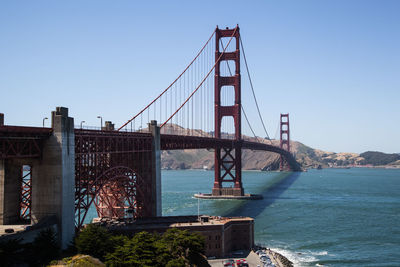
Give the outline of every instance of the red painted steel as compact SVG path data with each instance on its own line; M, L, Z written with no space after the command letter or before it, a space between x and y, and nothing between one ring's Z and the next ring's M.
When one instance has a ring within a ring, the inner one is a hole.
M105 130L91 130L75 129L75 200L76 226L81 227L84 223L90 207L94 207L100 217L112 217L116 218L129 217L135 218L152 216L152 164L153 138L150 133L129 132ZM289 114L281 114L281 138L280 147L259 143L246 141L241 139L241 87L240 64L240 51L239 47L240 39L239 26L232 29L215 29L216 39L215 64L195 90L175 113L187 102L200 87L211 72L215 69L215 97L214 101L215 119L215 138L164 134L161 135L161 150L188 149L215 149L215 178L213 192L221 189L225 183L233 183L236 192L243 194L241 171L241 149L248 149L269 151L281 154L281 169L285 167L295 171L301 170L290 150ZM52 134L52 128L9 126L0 126L0 159L27 158L40 158L42 154L42 147L44 140ZM30 215L31 195L31 168L28 176L22 175L21 198L21 218L28 219ZM221 133L221 123L224 116L233 116L235 130L234 139L223 139ZM223 86L234 86L235 100L233 106L221 106L221 91ZM226 77L220 76L220 64L227 60L232 60L235 64L235 76ZM220 53L220 38L231 37L228 43ZM234 37L236 41L236 50L231 52L225 51ZM206 44L184 72L188 69L211 39L211 36ZM171 87L171 84L163 93L147 106L148 107ZM119 130L128 124L124 124ZM182 73L174 82L181 77ZM163 125L168 122L172 115Z
M280 154L286 159L290 166L290 170L297 171L301 170L299 165L291 153L274 145L256 142L247 141L243 140L221 139L211 138L207 137L193 136L185 136L177 135L161 134L161 150L172 150L195 149L224 149L231 150L238 146L239 146L243 149L249 149L254 150L267 151Z
M137 114L129 120L119 128L118 127L118 131L125 127L132 121L140 115L154 103L165 93L176 83L189 68L196 60L201 54L214 35L215 34L215 30L201 49L196 56L189 64L184 70L168 87L157 97L144 108ZM170 120L168 119L163 125L167 123ZM173 116L172 114L171 118Z
M23 165L21 169L21 184L20 205L20 219L28 221L30 221L31 217L31 207L32 199L31 201L32 183L32 167L27 165Z
M16 126L0 126L0 159L23 158L40 158L42 153L42 144L43 140L49 137L52 132L51 128L28 127Z
M152 157L152 136L147 133L129 133L114 131L82 130L75 129L75 197L76 225L79 229L84 223L89 209L93 204L97 212L100 217L110 216L115 218L128 217L147 217L151 216L151 190L152 186L151 182L152 166L151 155Z
M81 227L84 223L89 209L94 205L100 217L131 217L135 218L151 216L152 199L151 195L152 155L152 136L148 133L89 130L75 129L75 198L76 226ZM221 139L196 136L186 136L161 134L161 150L188 149L215 149L223 152L221 158L223 173L220 177L225 182L236 182L235 177L234 163L237 157L234 153L236 148L270 151L283 155L287 160L292 170L301 170L294 158L288 151L271 145L241 140ZM43 140L51 134L51 129L20 127L8 128L0 127L0 133L3 140L18 140L18 142L28 142L33 140L37 142L36 153L21 148L25 146L13 144L17 147L9 150L7 146L0 146L0 155L9 155L5 159L17 157L40 157L42 149L41 145ZM30 214L31 192L31 176L26 173L22 180L21 193L21 218L28 219Z
M289 115L288 113L286 114L280 114L280 149L285 150L290 153L290 134L289 119ZM290 170L290 166L287 161L285 157L281 156L283 155L281 153L280 160L280 170Z
M176 111L163 123L162 123L160 127L162 128L163 127L177 114L194 95L201 87L206 80L212 72L213 70L217 68L217 65L219 68L220 62L224 54L226 49L229 45L232 39L235 35L236 31L236 29L239 30L238 26L233 32L231 36L228 36L232 38L228 41L228 42L222 53L221 54L220 52L218 57L216 56L215 62L214 66L210 69L206 75L199 84L196 88L186 99ZM228 78L226 77L221 77L221 79ZM217 29L216 32L218 29L217 27Z
M239 189L243 195L243 190L241 176L241 142L237 142L241 140L241 92L240 59L240 49L239 45L240 39L239 26L233 29L216 29L215 58L216 63L215 68L215 79L214 83L215 89L214 95L215 127L215 138L221 139L221 125L223 117L228 116L233 116L235 132L235 146L232 148L215 148L214 183L213 192L218 192L223 187L223 183L234 183L234 188ZM235 100L233 106L225 107L221 106L221 90L223 86L234 86ZM225 53L226 46L222 54L220 51L220 39L226 37L233 37L235 38L236 44L236 48L234 52ZM220 67L221 63L225 63L226 60L233 60L235 63L235 76L223 77L220 74Z

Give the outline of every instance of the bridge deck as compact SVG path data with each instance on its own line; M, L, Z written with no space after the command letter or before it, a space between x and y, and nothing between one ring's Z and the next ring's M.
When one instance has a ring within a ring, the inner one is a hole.
M41 156L42 150L42 141L50 136L52 132L52 128L35 127L13 126L0 126L0 159L15 158L36 158Z
M0 159L10 158L37 157L41 157L41 142L52 134L52 128L36 127L10 126L0 126ZM268 151L280 154L287 158L294 170L300 169L293 156L287 151L272 145L242 140L220 139L209 137L176 135L166 134L161 134L161 150L199 149L234 148L239 146L243 149L250 149L255 150ZM122 144L126 142L130 143L135 142L136 145L128 147L141 150L140 145L146 143L148 147L149 141L152 137L150 133L146 132L103 131L99 130L75 129L76 138L104 138L117 140L120 145L116 145L114 149L126 147ZM79 153L79 148L76 153Z

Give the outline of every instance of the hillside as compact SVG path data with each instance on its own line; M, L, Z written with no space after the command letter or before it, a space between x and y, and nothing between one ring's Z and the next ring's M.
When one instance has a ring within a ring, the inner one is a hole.
M315 168L319 166L324 167L339 167L356 165L360 166L367 165L377 166L382 165L386 165L394 167L400 167L400 154L387 154L380 152L366 152L361 154L353 153L337 153L324 151L312 148L296 141L291 141L291 151L295 156L297 161L301 164L303 168ZM214 152L203 149L199 150L186 150L162 151L162 169L213 169L214 165ZM245 170L277 170L279 167L279 155L274 153L263 151L254 151L246 149L242 151L242 168ZM162 133L187 133L188 130L175 125L168 125L162 129ZM244 139L251 141L260 141L268 144L279 145L279 140L270 140L245 136ZM198 130L194 130L192 135L205 136L210 136L210 134Z

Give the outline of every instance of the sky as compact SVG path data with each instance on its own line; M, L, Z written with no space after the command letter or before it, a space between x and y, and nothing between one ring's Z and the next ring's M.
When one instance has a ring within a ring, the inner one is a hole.
M66 106L76 123L84 120L87 125L99 125L99 114L106 120L112 120L117 126L127 121L171 83L197 53L218 24L220 28L239 26L255 90L270 137L275 137L280 113L290 113L291 139L319 149L335 152L349 152L380 151L391 153L400 153L400 15L400 1L376 0L232 1L58 1L10 1L0 1L0 112L5 114L5 123L9 125L26 125L41 126L43 117L49 117L56 106ZM255 115L251 119L257 134L264 137L262 128Z

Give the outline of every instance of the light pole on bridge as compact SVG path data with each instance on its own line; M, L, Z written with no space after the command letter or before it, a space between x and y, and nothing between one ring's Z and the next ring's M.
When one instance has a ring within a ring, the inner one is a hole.
M49 119L46 117L44 119L43 117L42 123L43 129L45 126L45 120Z
M84 122L85 124L85 121L81 121L80 126L81 130Z

